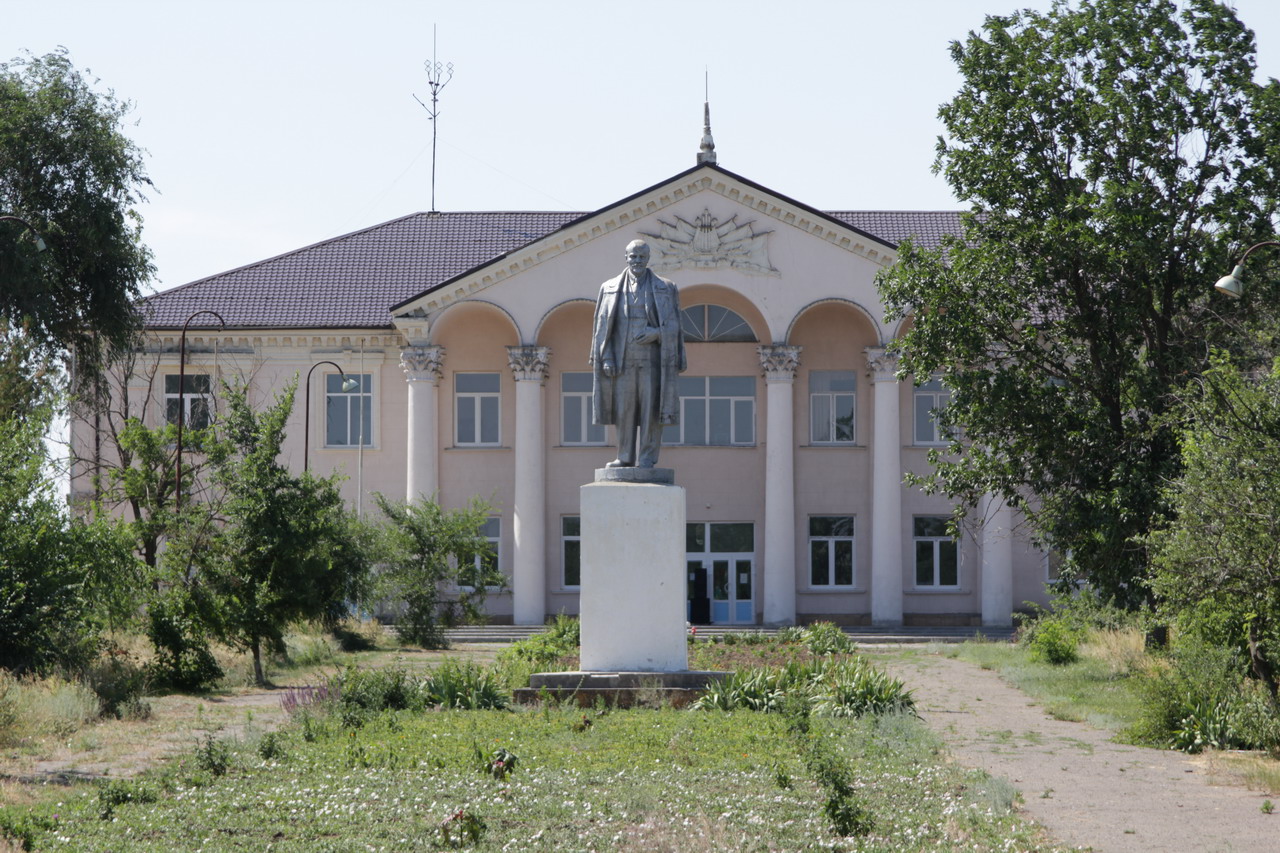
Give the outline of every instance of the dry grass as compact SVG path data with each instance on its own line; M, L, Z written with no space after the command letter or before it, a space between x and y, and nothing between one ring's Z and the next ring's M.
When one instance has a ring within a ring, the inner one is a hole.
M100 705L97 695L85 685L60 678L15 677L6 671L0 671L0 746L18 746L43 737L65 738L98 718Z
M97 719L97 700L86 688L64 682L32 688L0 671L0 777L16 777L33 782L0 788L0 803L14 803L44 787L39 781L70 778L135 776L174 756L189 752L208 733L237 740L250 740L279 726L287 717L279 702L287 688L323 684L351 663L363 668L394 666L419 674L433 669L446 659L491 664L502 646L471 646L447 652L400 648L383 635L380 647L373 651L316 656L301 662L265 661L266 672L274 687L265 689L252 685L250 656L219 646L213 652L228 673L220 688L205 695L171 694L144 697L151 710L150 718L139 720ZM151 655L146 638L116 637L116 648L141 666ZM285 638L291 647L315 648L327 638L300 627ZM13 707L13 719L22 719L21 730L3 725L6 707ZM93 699L91 716L74 699L88 696ZM29 720L27 711L38 698L40 707Z
M1100 629L1090 631L1085 641L1081 644L1080 651L1081 656L1103 661L1114 675L1127 675L1142 671L1149 667L1150 659L1145 646L1145 634L1136 628L1124 629Z
M1273 757L1262 753L1240 752L1218 752L1208 751L1198 759L1214 777L1221 778L1229 784L1241 784L1250 789L1270 795L1280 795L1280 763Z

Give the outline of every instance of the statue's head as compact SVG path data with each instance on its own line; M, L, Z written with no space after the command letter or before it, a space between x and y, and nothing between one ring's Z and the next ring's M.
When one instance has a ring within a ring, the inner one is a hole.
M640 275L648 266L650 258L650 248L645 241L636 239L628 244L625 251L626 260L628 267L634 275Z

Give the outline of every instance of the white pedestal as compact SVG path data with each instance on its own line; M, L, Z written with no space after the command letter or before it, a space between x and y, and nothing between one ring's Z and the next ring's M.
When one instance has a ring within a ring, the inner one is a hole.
M580 596L581 670L588 672L675 672L687 670L685 551L685 490L679 486L637 482L597 482L581 486L581 592Z

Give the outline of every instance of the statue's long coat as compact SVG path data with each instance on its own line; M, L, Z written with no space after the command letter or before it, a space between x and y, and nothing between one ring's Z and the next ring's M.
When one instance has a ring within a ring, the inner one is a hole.
M665 423L679 423L678 373L686 369L686 355L680 323L680 312L677 288L673 283L647 269L650 279L658 328L661 360L660 415ZM597 301L591 351L589 361L593 369L593 411L595 424L616 424L614 379L605 375L602 368L606 357L621 369L621 360L616 350L615 319L619 313L626 276L626 271L601 285Z

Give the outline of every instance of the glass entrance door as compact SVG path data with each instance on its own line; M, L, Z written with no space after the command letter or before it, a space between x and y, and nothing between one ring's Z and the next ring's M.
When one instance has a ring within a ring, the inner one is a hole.
M755 624L754 595L754 544L753 525L748 523L688 523L687 528L687 564L690 578L689 611L692 621L700 597L709 596L709 617L712 624Z

